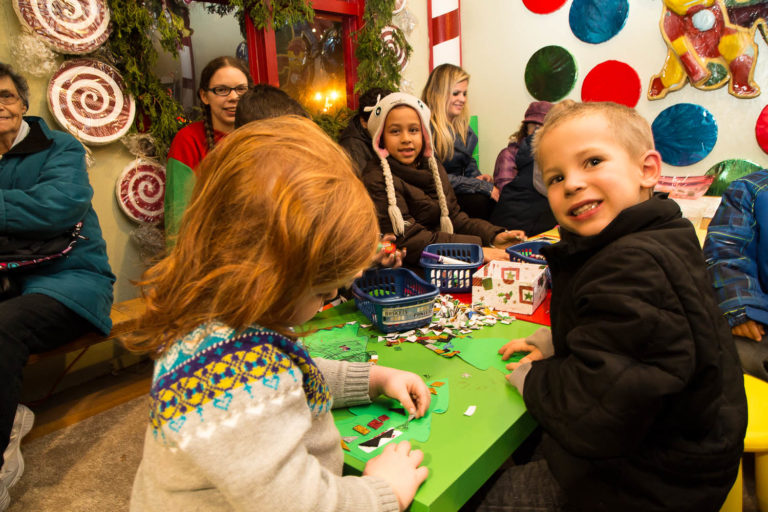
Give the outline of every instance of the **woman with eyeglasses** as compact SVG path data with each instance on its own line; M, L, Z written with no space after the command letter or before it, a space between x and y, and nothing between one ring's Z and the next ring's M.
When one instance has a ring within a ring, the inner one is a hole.
M221 56L210 61L202 70L198 92L203 114L203 119L186 126L177 133L170 147L166 169L165 213L165 233L167 243L172 244L195 182L197 166L209 151L224 137L235 129L235 113L239 98L254 85L247 64L241 60L231 56Z
M48 351L72 341L87 332L97 330L106 335L111 331L110 309L112 304L114 276L111 272L98 219L91 203L93 192L86 167L84 146L68 133L50 129L41 117L27 115L29 104L29 88L26 80L4 63L0 63L0 253L2 257L0 275L0 467L0 510L6 510L10 501L8 489L17 483L24 469L20 446L21 439L32 427L34 416L31 410L19 404L22 386L22 372L30 354ZM72 243L73 228L81 222L80 237L66 252L63 248Z

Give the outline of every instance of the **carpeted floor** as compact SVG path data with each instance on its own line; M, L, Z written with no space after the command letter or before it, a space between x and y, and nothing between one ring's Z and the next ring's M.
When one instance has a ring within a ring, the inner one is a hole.
M22 450L25 462L25 470L21 479L10 491L12 501L8 512L36 512L57 511L78 512L127 511L133 480L141 458L145 430L148 420L148 397L144 396L113 408L69 427L50 434L23 445Z

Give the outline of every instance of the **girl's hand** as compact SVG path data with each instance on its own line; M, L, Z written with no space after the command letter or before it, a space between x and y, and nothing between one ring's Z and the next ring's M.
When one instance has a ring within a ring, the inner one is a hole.
M488 263L493 260L498 260L509 261L509 256L504 249L500 249L491 247L482 247L484 263Z
M498 202L500 197L500 193L499 189L495 186L494 186L491 193L491 199L495 201L496 202Z
M521 242L526 240L527 238L524 232L520 230L508 230L500 233L496 235L492 244L493 246L500 247L504 247Z
M489 182L493 182L493 177L489 175L480 173L476 178L482 181Z
M411 503L418 488L428 476L428 468L420 465L423 459L423 451L416 449L412 450L409 441L403 441L399 443L391 442L385 446L381 454L368 461L363 472L363 476L370 475L384 479L392 488L398 500L399 508L401 512Z
M386 247L378 251L374 257L374 264L378 264L384 267L397 268L401 266L406 253L406 248L399 249L387 254ZM381 243L393 243L396 238L394 234L386 234L381 239Z
M499 349L498 353L502 355L502 360L507 361L510 356L516 352L529 352L529 354L520 359L518 362L512 362L506 365L507 370L514 370L523 363L536 361L544 358L542 352L537 347L527 344L525 338L518 338L510 341Z
M425 383L419 376L413 373L383 366L373 365L370 373L369 394L372 400L382 394L399 401L407 412L418 418L424 416L430 404L431 396Z
M761 341L765 334L765 329L763 325L753 320L747 320L747 322L733 327L732 332L733 335L744 337L751 339L757 342Z

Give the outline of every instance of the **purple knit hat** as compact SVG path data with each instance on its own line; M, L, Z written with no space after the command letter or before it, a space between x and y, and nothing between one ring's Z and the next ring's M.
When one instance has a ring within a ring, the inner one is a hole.
M542 124L546 115L552 107L554 105L547 101L534 101L536 102L531 102L525 113L523 121L526 122L532 122Z

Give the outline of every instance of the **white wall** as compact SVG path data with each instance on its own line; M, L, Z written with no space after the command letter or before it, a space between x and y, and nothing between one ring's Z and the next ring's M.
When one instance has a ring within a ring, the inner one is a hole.
M700 91L688 85L661 100L649 101L646 96L650 78L662 68L666 54L666 47L659 28L663 0L631 0L628 18L624 27L617 35L605 43L594 45L582 42L572 34L568 21L571 0L553 14L539 15L530 12L520 0L463 0L461 4L463 66L470 74L470 111L479 117L479 132L480 168L487 173L492 173L496 155L506 144L508 136L517 129L527 106L534 99L524 85L524 71L529 58L539 48L554 44L562 46L574 56L578 69L578 81L567 98L580 101L582 80L594 66L606 60L620 60L632 66L641 78L643 92L636 108L650 123L665 108L678 103L688 102L703 106L713 114L718 126L718 140L711 153L702 161L687 167L664 166L664 175L700 175L720 161L733 158L743 158L768 167L768 157L757 144L754 133L755 121L768 100L768 48L758 32L755 39L760 53L754 76L762 91L761 95L752 99L739 99L729 94L726 86L714 91ZM426 0L408 0L408 7L416 12L416 4L421 4L426 12ZM428 52L415 58L428 62Z

